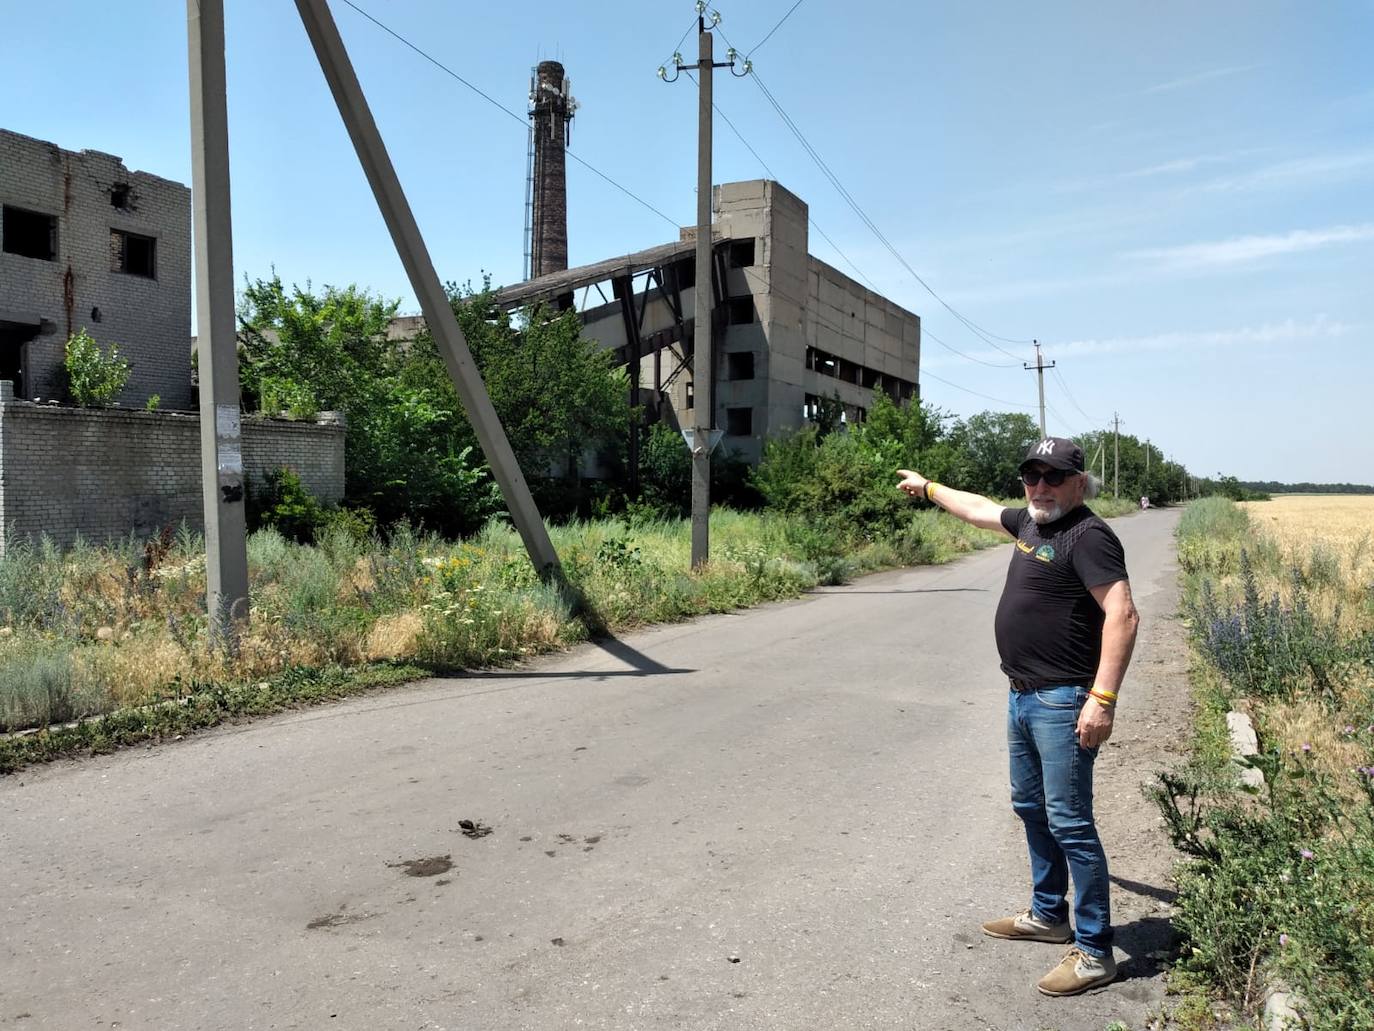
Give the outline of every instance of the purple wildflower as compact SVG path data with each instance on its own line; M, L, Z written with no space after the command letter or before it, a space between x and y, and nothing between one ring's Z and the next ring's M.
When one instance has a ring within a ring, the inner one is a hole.
M1289 940L1289 936L1285 933L1281 933L1279 936L1279 944L1282 946L1286 946Z
M1299 853L1303 859L1309 859L1309 860L1314 858L1314 854L1311 850L1304 849Z
M1302 752L1306 753L1311 751L1311 747L1310 743L1303 743L1302 748Z
M1344 729L1344 733L1348 735L1354 733L1355 729L1352 725L1346 725Z

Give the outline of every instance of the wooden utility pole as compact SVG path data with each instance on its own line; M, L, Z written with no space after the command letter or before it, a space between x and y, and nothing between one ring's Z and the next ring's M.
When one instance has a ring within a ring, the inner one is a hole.
M188 50L190 90L194 242L198 323L198 361L202 486L207 566L207 607L211 644L232 653L249 618L249 599L239 385L234 302L223 0L187 0Z
M1038 377L1039 405L1039 427L1042 438L1047 436L1046 426L1045 403L1043 380L1043 371L1048 368L1054 368L1056 363L1052 362L1048 365L1043 364L1041 353L1041 348L1037 340L1032 340L1036 350L1036 362L1035 366L1023 363L1023 368L1028 371L1033 369L1037 371Z

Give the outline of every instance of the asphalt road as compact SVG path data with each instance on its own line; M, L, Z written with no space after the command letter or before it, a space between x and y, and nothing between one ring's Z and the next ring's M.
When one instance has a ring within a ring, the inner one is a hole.
M1008 554L1000 547L946 566L882 574L786 603L649 631L510 671L432 681L155 747L0 777L0 1028L613 1029L1098 1028L1115 1019L1139 1029L1163 996L1157 969L1143 953L1158 946L1161 920L1144 916L1165 887L1117 878L1119 982L1089 996L1059 1001L1039 997L1033 982L1058 961L1062 947L993 941L979 935L979 921L1023 909L1028 897L1024 840L1007 801L1004 696L991 630ZM1174 613L1173 513L1156 511L1117 521L1146 628ZM1134 774L1108 747L1099 763L1099 795L1111 784L1127 814L1143 810ZM1155 676L1146 690L1127 678L1117 737L1152 693L1182 689ZM1132 672L1164 661L1146 633ZM1158 832L1142 814L1129 851ZM464 836L461 819L491 827L488 836Z

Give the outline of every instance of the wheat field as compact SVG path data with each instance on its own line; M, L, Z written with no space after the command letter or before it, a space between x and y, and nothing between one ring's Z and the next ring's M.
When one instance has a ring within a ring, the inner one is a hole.
M1340 578L1352 587L1367 587L1374 583L1374 495L1277 495L1271 501L1242 503L1255 529L1275 543L1285 555L1302 560L1314 550L1325 550L1338 565Z

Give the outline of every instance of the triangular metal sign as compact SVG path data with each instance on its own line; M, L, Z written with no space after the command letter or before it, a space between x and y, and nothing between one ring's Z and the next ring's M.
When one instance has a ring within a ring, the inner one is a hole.
M708 439L709 443L708 454L713 452L724 435L724 431L719 429L712 429L708 431ZM681 433L685 441L690 452L695 453L693 442L694 440L694 429L681 429Z

